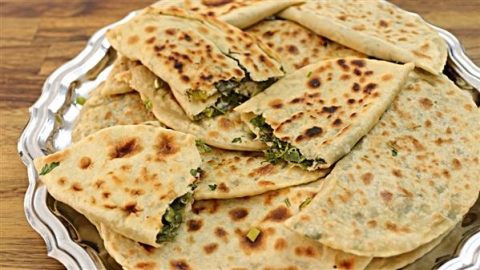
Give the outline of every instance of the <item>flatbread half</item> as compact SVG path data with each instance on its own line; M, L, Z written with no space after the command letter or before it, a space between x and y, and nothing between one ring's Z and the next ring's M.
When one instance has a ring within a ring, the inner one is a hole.
M311 170L319 168L328 168L349 151L377 122L383 113L391 103L405 82L409 73L413 68L413 64L399 65L381 61L356 58L326 60L307 66L288 75L261 93L235 109L244 119L261 140L265 141L270 147L266 154L266 159L274 163L284 160L292 163L299 164Z
M331 0L311 0L302 5L291 7L279 14L280 17L291 20L303 25L320 35L371 56L377 57L381 59L390 60L406 63L413 62L418 67L435 74L441 74L447 58L447 48L446 44L436 31L429 26L420 16L412 14L399 8L392 4L382 0L370 0L366 1L348 0L343 1Z
M193 136L161 128L144 125L125 125L103 129L56 153L35 159L34 163L40 179L46 186L49 193L57 200L67 204L97 223L104 223L113 231L140 242L156 246L166 239L170 240L175 237L178 226L182 221L183 215L191 200L192 184L196 179L190 170L196 170L201 164L201 159L195 145L195 140Z
M178 0L168 1L162 0L152 5L155 7L163 7L167 5L173 5L187 9L193 12L216 17L225 22L243 29L248 27L260 21L265 18L275 14L290 6L304 2L303 0Z
M286 73L290 73L307 65L319 62L323 60L339 58L354 57L360 58L367 57L363 54L320 36L308 29L292 21L275 19L276 20L265 20L247 29L246 32L255 37L277 53L277 57Z
M108 40L116 50L132 60L138 60L169 85L176 99L189 118L193 120L214 116L218 112L227 111L244 101L256 93L263 90L275 80L283 75L280 64L269 55L269 50L261 47L255 39L239 29L218 20L212 17L199 15L174 7L160 9L150 8L146 9L139 15L126 23L111 30L107 33Z

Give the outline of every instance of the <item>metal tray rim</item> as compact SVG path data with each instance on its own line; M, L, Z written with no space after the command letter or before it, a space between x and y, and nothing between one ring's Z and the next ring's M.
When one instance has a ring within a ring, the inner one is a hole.
M95 269L98 265L85 249L71 238L65 227L60 221L48 208L46 204L46 198L47 192L44 186L37 188L37 174L33 165L33 159L44 154L40 147L39 142L46 139L53 129L55 118L55 113L60 109L66 98L66 91L73 80L67 76L74 70L83 70L87 67L92 68L101 58L94 58L95 55L105 55L110 46L106 40L104 35L107 30L132 18L138 12L134 11L121 20L107 26L97 31L89 40L86 47L74 58L57 69L48 77L43 86L41 95L35 103L29 108L30 118L19 139L17 149L21 159L27 168L29 184L24 199L24 210L28 222L43 238L47 247L48 256L56 259L68 269ZM480 69L466 56L463 46L453 34L441 28L431 25L448 44L449 64L465 81L480 91ZM480 269L480 233L476 233L466 242L458 256L443 264L439 269L445 270L462 269ZM61 89L55 92L54 89Z

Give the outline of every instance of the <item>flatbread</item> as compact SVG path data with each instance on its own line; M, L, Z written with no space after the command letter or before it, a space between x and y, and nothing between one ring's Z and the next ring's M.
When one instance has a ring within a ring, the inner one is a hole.
M242 121L239 113L231 112L224 115L218 116L197 121L190 120L175 99L166 83L164 83L144 66L138 66L129 71L125 79L129 81L130 86L141 94L143 98L146 102L151 104L153 113L160 122L175 130L195 135L199 139L210 145L221 148L233 150L263 150L266 146L264 143L254 140L248 128Z
M251 196L260 194L270 191L315 181L325 176L329 170L322 170L311 172L302 169L297 166L285 164L279 164L275 165L265 162L262 153L256 152L249 152L227 151L213 148L209 151L201 154L202 158L202 172L200 180L197 184L194 196L196 200L211 199L224 199Z
M392 105L379 122L362 141L344 158L340 161L326 178L321 191L306 209L286 222L287 226L304 235L316 238L325 245L359 255L379 257L389 257L408 252L433 240L448 231L459 222L478 197L480 189L480 112L469 96L457 87L444 76L435 76L417 71L412 72L407 83Z
M226 22L239 28L246 28L260 21L265 18L275 14L290 6L304 2L303 0L178 0L176 5L187 9L193 12L205 15L217 17L221 20ZM163 6L165 5L164 1L160 1L152 6Z
M248 123L256 115L261 115L273 131L273 136L296 147L306 160L315 160L314 165L309 165L308 169L328 168L351 149L375 124L400 90L413 66L412 64L402 65L393 64L388 62L355 58L348 58L322 61L305 67L288 75L263 92L236 108L235 111L243 113ZM252 128L254 132L262 136L258 128Z
M365 57L365 55L354 50L350 49L316 34L310 30L292 21L275 19L277 20L265 20L247 29L246 32L254 36L270 48L277 53L278 59L286 73L290 73L307 65L329 59L351 57L356 57L358 58Z
M124 72L137 65L139 65L139 61L132 61L127 58L123 56L119 55L117 59L113 63L112 69L104 83L104 85L101 89L101 94L105 96L115 95L128 93L134 91L126 83L119 79L119 78Z
M262 83L283 76L280 64L268 54L268 49L261 48L253 38L239 29L218 20L212 17L199 15L174 7L159 9L150 7L133 19L107 32L108 39L112 46L119 52L132 60L138 60L169 85L175 97L190 119L193 119L218 101L221 88L225 88L225 92L235 92L247 96L253 95L252 91L257 90L253 86L246 90L240 87L231 88L226 86L230 81L243 85L249 82Z
M163 228L162 217L173 200L191 191L191 184L196 180L189 170L200 167L201 159L195 145L195 140L193 136L161 128L144 125L126 125L106 128L87 137L61 151L35 159L34 163L40 179L46 186L49 193L57 200L67 204L82 214L99 223L105 224L111 229L129 238L152 245L157 245L157 235Z
M435 74L440 74L446 62L447 56L447 48L446 44L436 31L429 26L420 16L410 13L382 0L368 0L364 1L352 0L339 1L335 0L312 0L302 5L291 7L279 14L280 17L294 21L306 27L319 34L348 47L353 48L368 55L377 57L381 59L397 61L404 63L414 62L416 66Z
M122 95L104 96L101 93L104 86L103 83L99 88L95 89L82 107L80 113L75 122L72 132L72 141L77 142L81 139L101 129L117 125L132 125L139 124L143 122L156 120L153 114L145 108L143 101L140 98L139 94L135 92Z
M110 231L103 226L100 231L107 250L112 257L125 268L130 269L146 268L153 269L226 269L293 269L359 269L363 269L369 262L371 258L353 256L342 252L326 248L316 242L303 237L285 228L281 223L289 216L297 212L300 204L315 194L316 190L309 188L291 188L267 193L263 195L240 199L196 201L192 207L192 211L187 219L175 241L156 249L132 241ZM252 241L246 238L247 233L254 227L262 232ZM290 208L284 203L288 197Z

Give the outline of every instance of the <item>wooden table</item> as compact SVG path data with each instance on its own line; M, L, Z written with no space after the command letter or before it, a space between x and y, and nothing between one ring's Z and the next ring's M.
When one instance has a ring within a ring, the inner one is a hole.
M25 168L17 156L16 147L17 139L28 118L28 108L39 96L43 82L50 73L63 63L75 56L85 45L86 40L98 29L123 17L130 11L148 5L153 0L69 0L0 0L1 26L0 41L0 143L0 269L62 269L62 265L47 256L44 240L27 224L23 210L23 197L27 184L27 177ZM454 33L463 43L469 56L480 65L480 1L462 0L439 1L435 0L394 0L393 2L408 10L420 13L429 21Z

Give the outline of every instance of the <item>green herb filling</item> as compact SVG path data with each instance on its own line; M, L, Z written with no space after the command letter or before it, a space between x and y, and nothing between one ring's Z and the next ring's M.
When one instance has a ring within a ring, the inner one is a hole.
M193 196L190 192L176 199L170 204L162 218L163 227L161 232L158 232L156 242L161 243L171 241L175 238L178 233L178 229L183 221L186 206L192 201Z
M210 118L227 113L247 100L252 96L262 91L271 85L276 80L272 78L262 82L254 82L248 76L241 81L231 80L225 81L225 80L215 83L215 86L219 93L221 94L214 105L208 107L199 114L194 117L198 120L206 118ZM203 101L208 98L207 94L201 90L188 91L189 98L195 101Z
M266 160L273 164L277 164L281 162L288 162L298 164L308 168L316 164L325 164L325 161L322 159L308 159L303 156L299 149L291 145L290 143L282 141L273 135L273 129L265 121L265 117L258 115L250 120L251 124L259 129L259 138L270 146L266 151L264 151Z
M208 153L212 151L211 147L210 147L207 145L201 140L197 139L196 142L196 146L199 152L202 153Z

